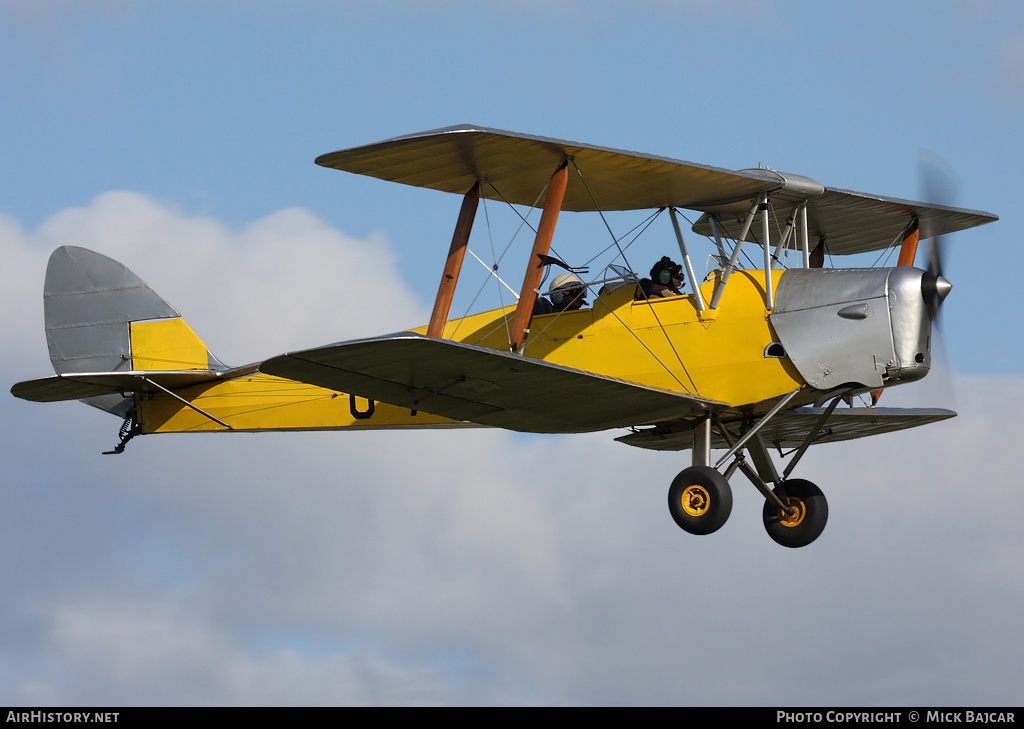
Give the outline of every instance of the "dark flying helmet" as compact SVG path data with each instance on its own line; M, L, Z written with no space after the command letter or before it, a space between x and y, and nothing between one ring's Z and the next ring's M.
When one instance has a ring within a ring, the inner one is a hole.
M657 284L668 286L672 284L672 277L678 277L681 282L684 278L681 265L675 263L666 256L657 262L651 270L650 275L651 280Z

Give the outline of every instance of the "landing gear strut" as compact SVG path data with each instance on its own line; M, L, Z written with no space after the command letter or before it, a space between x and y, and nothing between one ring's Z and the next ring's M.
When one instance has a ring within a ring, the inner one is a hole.
M797 457L781 477L776 470L756 425L738 440L715 418L717 431L731 448L713 467L710 459L711 431L711 418L705 418L693 428L693 465L679 473L670 486L668 497L669 510L677 526L692 534L709 534L721 528L729 517L732 506L732 494L728 479L737 469L741 470L765 497L763 520L768 535L780 545L792 548L804 547L814 541L824 530L828 516L828 504L821 490L808 480L785 478L809 443L804 444ZM748 444L753 465L746 461L743 451L743 444ZM734 457L724 475L716 469ZM831 412L831 407L822 422Z

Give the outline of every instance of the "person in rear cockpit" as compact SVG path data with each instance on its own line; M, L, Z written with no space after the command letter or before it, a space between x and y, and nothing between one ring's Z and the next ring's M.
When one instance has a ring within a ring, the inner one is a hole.
M556 312L580 309L586 302L587 288L575 274L565 272L554 279L549 296L554 311Z
M575 274L565 273L555 278L547 294L547 298L539 296L534 305L533 315L540 315L566 311L579 310L586 302L587 288Z

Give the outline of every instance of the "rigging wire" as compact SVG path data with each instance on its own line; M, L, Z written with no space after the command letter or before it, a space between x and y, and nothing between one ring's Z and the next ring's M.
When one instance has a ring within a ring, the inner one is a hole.
M627 259L623 250L619 244L619 240L615 235L610 226L603 212L597 202L588 184L576 162L573 156L566 158L571 162L587 192L608 232L625 265L632 271L632 268Z
M879 267L878 266L880 262L887 263L896 249L897 241L901 241L909 228L909 225L895 237L886 248L882 250L878 257L872 265L871 268Z
M468 316L473 306L489 282L491 276L487 276L482 283L473 299L466 308L465 314L460 318L458 323L451 335L452 339ZM486 198L483 198L484 215L492 254L492 260L496 258L493 235L487 206L486 202ZM490 271L494 278L499 282L498 289L499 300L504 310L504 303L501 285L505 285L498 274L498 261L496 260L492 267L490 267ZM487 266L472 250L467 248L471 255L486 268Z
M625 246L622 250L628 250L657 218L664 212L665 208L660 208L646 218L624 234L620 240L625 239L639 229L640 229ZM617 244L613 242L586 261L583 265L587 266ZM632 272L632 268L624 258L623 261Z
M773 252L770 255L771 261L778 263L785 269L789 268L783 260L788 260L790 250L796 251L796 237L795 235L796 227L795 222L790 232L790 236L781 252L782 259ZM777 240L781 240L785 229L780 222L781 218L778 215L774 205L769 197L769 203L772 220L775 222ZM792 208L790 213L786 218L787 226L791 217L795 217L799 206Z
M633 268L626 255L626 251L653 223L665 208L661 208L636 225L621 238L617 238L604 212L598 204L587 182L573 157L568 157L586 190L613 242L588 260L584 265L588 265L613 247L619 252L615 259L620 258L632 273ZM536 233L536 229L531 225L526 217L489 181L484 180L501 200L511 208L522 221L499 256L496 251L488 206L484 197L484 211L492 253L495 262L491 270L499 285L499 294L503 310L504 302L500 286L504 283L497 274L500 263L505 256L524 225L528 227ZM672 370L608 305L598 297L594 303L600 302L625 328L684 391L691 392ZM691 394L698 394L698 390L664 324L661 320L651 302L647 301L652 313L689 382L693 389ZM496 324L478 338L477 342L483 341L504 325L508 341L512 341L509 329L509 315L502 315ZM456 332L488 283L486 279L470 304L465 315L456 327ZM563 312L559 312L541 331L532 336L540 336L556 321ZM535 208L549 186L549 181L540 192L531 207L531 211ZM632 234L632 239L623 247L620 242ZM486 267L476 254L472 255ZM589 291L592 284L584 284ZM527 265L533 265L531 260ZM692 282L695 287L698 282ZM557 255L557 251L551 250Z
M484 204L484 213L492 252L492 256L495 260L491 269L493 277L503 285L507 286L498 274L499 265L522 229L524 224L536 232L525 217L508 201L497 187L488 180L483 180L517 215L521 221L503 250L500 256L496 256L494 244L494 237L485 196L480 196ZM469 316L470 311L489 281L489 276L482 284L473 298L452 334L453 337L465 319ZM533 210L547 189L549 182L541 190L530 209ZM499 298L502 308L505 307L499 284ZM511 341L511 334L508 328L508 322L505 321L509 344ZM470 251L474 258L480 259Z
M723 241L732 241L732 250L728 251L731 255L732 252L739 243L735 236L731 235L727 229L726 224L722 221L718 219L717 224L721 231ZM749 257L747 251L741 249L741 256L746 259L748 266L740 267L736 267L740 270L747 270L756 269L756 266ZM752 226L748 233L750 242L756 245L760 245L757 241L756 234Z
M526 225L536 235L536 231L527 219L529 212L525 218L514 205L506 199L498 189L488 180L488 184L495 192L516 214L521 220L521 222L513 234L495 263L496 266L505 256L524 225ZM533 204L530 208L531 211L537 208L537 204L545 194L550 183L550 179L540 191Z
M699 390L693 380L681 358L668 332L657 313L650 299L646 297L642 300L647 303L650 310L667 341L688 380L689 380L694 389L694 394L699 394ZM654 355L659 364L665 365Z
M521 228L523 223L528 226L535 235L537 231L527 219L529 214L525 217L521 214L514 204L509 201L494 184L487 180L487 183L501 199L504 202L519 216L522 222L519 227ZM547 190L548 185L546 184L539 194L530 208L531 211L537 207L537 203ZM518 233L519 228L513 236L513 240Z
M659 357L643 342L632 328L625 324L617 314L607 306L607 303L602 302L604 305L627 331L651 354L654 359L680 386L684 391L688 391L685 385ZM645 300L648 304L658 323L661 330L665 333L667 341L679 360L679 355L665 328L662 324L649 300ZM685 366L680 359L680 364L693 389L692 394L699 395L699 390L693 380Z
M625 254L609 224L580 169L576 163L574 157L569 157L570 160L590 198L594 205L595 210L598 212L608 231L620 256L628 269L633 270ZM680 355L671 339L663 323L662 323L649 299L645 297L645 300L648 304L652 313L682 369L688 379L693 387L695 393L699 392ZM645 346L659 364L667 369L667 367L645 344Z

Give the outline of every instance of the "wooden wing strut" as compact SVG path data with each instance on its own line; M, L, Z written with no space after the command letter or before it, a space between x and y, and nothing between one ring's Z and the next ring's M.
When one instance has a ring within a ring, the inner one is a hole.
M527 331L537 297L537 288L540 283L542 268L535 263L538 255L546 255L549 251L555 227L568 182L568 160L563 160L550 181L541 219L539 223L534 245L529 259L522 289L513 321L511 333L511 348L514 353L520 349L526 337Z
M465 195L454 233L448 257L439 286L427 332L427 336L434 338L442 338L474 220L479 200L480 184L478 180Z
M915 261L920 236L918 220L915 218L912 222L910 227L904 235L897 264L899 266L913 266Z

